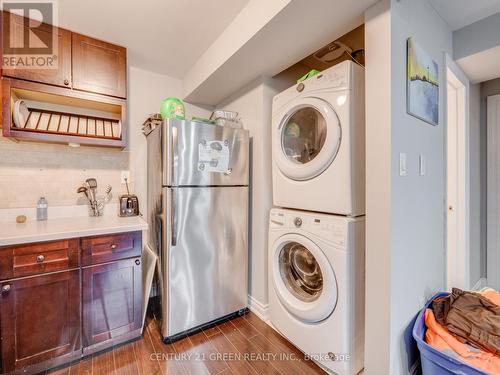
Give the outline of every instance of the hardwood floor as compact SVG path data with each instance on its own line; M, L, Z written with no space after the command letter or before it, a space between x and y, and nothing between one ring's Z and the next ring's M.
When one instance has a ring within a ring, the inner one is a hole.
M326 373L311 361L305 359L301 352L262 321L254 314L250 312L244 316L229 320L168 345L163 343L155 319L149 319L143 337L139 340L117 347L112 350L94 355L70 366L48 371L49 375L99 375L103 374L136 375L164 375L190 375L207 374L211 375L248 374L256 375L265 374L287 375L291 374L304 375Z

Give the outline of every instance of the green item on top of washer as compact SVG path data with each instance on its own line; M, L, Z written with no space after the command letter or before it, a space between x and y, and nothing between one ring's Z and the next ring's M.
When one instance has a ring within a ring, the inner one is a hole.
M297 80L297 84L298 83L305 81L305 80L318 74L321 73L320 71L313 69L306 74Z
M183 101L177 98L170 97L163 100L161 104L160 112L163 119L174 119L185 120L185 111Z

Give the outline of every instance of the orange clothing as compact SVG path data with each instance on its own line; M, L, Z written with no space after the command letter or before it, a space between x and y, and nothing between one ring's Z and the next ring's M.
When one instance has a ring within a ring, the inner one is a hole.
M492 302L498 306L500 306L500 293L499 293L494 290L490 288L486 288L479 292L482 296L483 296L488 299Z
M461 360L470 365L488 373L495 374L500 374L500 357L488 352L483 351L472 347L457 340L454 336L450 334L448 330L437 322L431 309L426 309L425 316L425 322L427 327L426 336L426 342L433 347L441 352Z

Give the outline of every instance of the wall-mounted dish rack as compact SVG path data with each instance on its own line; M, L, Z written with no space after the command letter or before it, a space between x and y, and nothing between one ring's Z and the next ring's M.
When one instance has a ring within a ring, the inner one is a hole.
M126 144L126 129L125 125L126 101L122 99L99 96L89 93L81 92L24 81L3 78L2 82L4 98L2 112L4 119L2 123L2 135L21 141L30 141L113 147L123 148Z
M36 132L48 134L69 135L121 140L121 120L110 114L100 114L87 110L85 114L75 113L76 109L56 105L19 99L15 102L13 111L14 126L20 131Z

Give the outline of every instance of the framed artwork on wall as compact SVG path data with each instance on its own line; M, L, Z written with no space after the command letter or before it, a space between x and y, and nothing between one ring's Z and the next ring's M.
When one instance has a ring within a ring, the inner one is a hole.
M439 69L438 65L412 38L408 38L407 43L407 113L415 117L432 125L437 126L439 122Z

